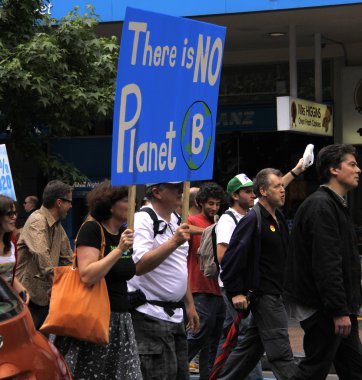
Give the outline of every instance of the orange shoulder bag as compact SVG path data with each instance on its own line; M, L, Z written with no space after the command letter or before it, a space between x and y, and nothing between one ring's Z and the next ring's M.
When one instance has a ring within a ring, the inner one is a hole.
M54 280L50 300L49 313L45 321L39 330L45 333L51 333L60 336L66 336L75 338L79 340L105 345L109 343L110 303L105 279L103 278L95 284L89 287L84 284L80 278L79 270L77 266L77 250L76 245L79 231L75 241L75 246L73 258L73 262L71 266L60 266L54 268ZM105 242L104 230L98 222L101 232L102 239L101 242L100 259L104 258Z

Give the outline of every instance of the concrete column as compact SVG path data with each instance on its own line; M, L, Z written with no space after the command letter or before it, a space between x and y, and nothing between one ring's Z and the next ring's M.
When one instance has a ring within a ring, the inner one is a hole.
M314 46L315 78L315 101L320 103L323 101L322 84L322 64L321 43L321 34L319 33L315 33L314 38Z
M334 87L333 96L334 101L333 104L333 113L334 135L334 143L343 143L343 112L342 89L342 76L343 70L345 66L345 62L343 57L337 57L333 59L333 89Z
M290 96L293 97L297 97L297 68L296 45L296 26L294 25L289 25L289 68L290 90Z

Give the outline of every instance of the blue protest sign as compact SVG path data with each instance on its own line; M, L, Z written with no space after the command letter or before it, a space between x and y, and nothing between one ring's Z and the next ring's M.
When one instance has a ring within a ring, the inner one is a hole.
M123 185L162 182L202 180L212 178L217 104L225 34L225 28L210 24L131 8L127 8L125 21L123 27L118 69L114 115L112 147L112 170L111 177L113 185Z
M11 198L16 202L16 198L12 177L6 147L4 144L0 144L0 194L3 195L7 196Z

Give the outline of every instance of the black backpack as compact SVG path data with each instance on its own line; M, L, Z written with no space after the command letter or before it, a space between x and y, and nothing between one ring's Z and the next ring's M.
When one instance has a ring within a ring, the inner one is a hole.
M166 230L167 226L167 223L162 220L159 220L155 212L152 208L148 207L143 207L137 212L146 212L151 218L153 222L154 237L159 234L163 234ZM180 225L181 223L181 218L179 214L175 212L172 213L177 217L177 224ZM163 224L164 226L161 225Z

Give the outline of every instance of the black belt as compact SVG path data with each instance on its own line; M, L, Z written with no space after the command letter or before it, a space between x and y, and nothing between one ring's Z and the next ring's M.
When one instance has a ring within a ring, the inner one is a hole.
M184 306L184 302L181 301L177 302L166 301L152 300L147 300L146 302L151 304L154 305L162 307L169 316L171 317L175 314L174 310L178 308L182 308Z

